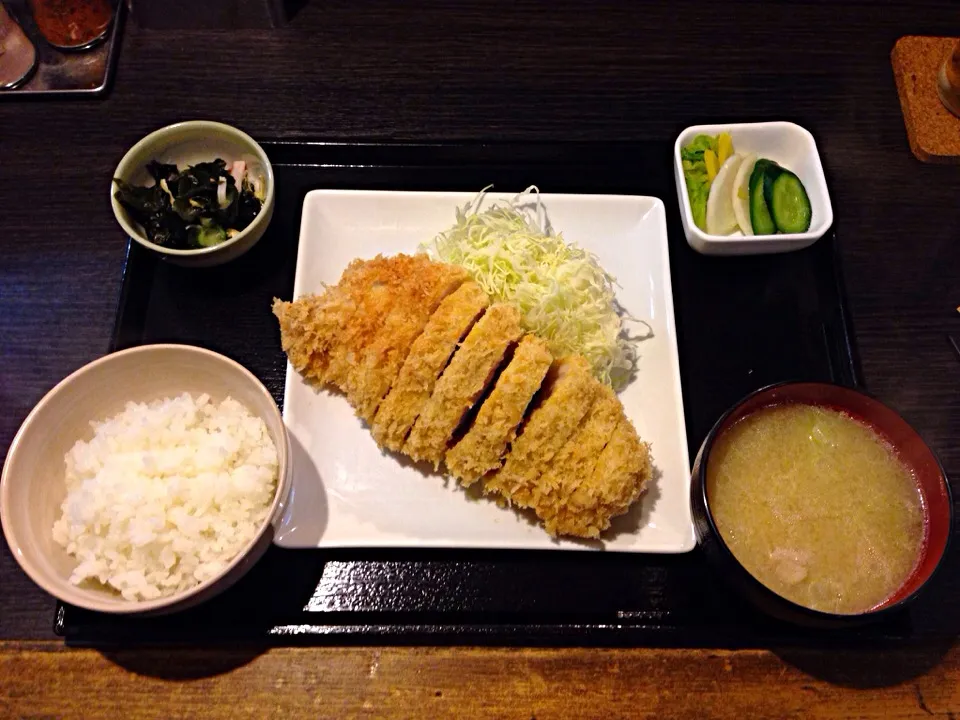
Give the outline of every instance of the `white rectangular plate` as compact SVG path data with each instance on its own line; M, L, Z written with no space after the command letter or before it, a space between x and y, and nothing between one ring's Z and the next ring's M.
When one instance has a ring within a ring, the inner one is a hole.
M368 430L342 396L312 389L288 364L284 414L294 448L294 478L292 496L274 542L285 547L421 547L580 550L590 548L637 552L685 552L695 545L689 500L690 470L683 412L663 201L656 198L636 196L542 194L541 198L553 230L597 255L601 265L618 277L618 300L632 316L648 321L654 336L640 343L637 376L619 397L641 437L652 445L656 481L630 513L616 520L602 543L552 539L530 516L498 507L492 499L469 497L454 481L425 473L380 451ZM324 283L335 284L350 261L382 254L410 253L455 222L455 209L474 197L471 193L324 191L310 191L304 200L294 297L322 291ZM490 193L483 206L513 196Z

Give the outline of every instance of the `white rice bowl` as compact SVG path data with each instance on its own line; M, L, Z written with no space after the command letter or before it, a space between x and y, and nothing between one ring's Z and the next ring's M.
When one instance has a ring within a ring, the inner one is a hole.
M278 452L263 420L229 397L217 405L206 394L195 397L185 394L145 404L129 402L123 412L105 421L92 423L95 437L88 441L78 441L65 456L67 493L52 531L54 540L79 562L70 579L71 583L111 588L130 601L150 600L178 594L216 576L256 535L272 505L278 481Z

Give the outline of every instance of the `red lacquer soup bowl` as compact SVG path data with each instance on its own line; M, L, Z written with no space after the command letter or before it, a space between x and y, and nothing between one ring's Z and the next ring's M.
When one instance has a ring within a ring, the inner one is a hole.
M824 383L790 382L762 388L744 398L718 420L702 444L692 471L691 499L698 542L711 562L728 582L761 610L783 620L816 627L836 627L855 626L887 617L914 599L929 582L946 554L953 523L953 507L950 487L942 467L934 454L915 430L893 410L866 394L846 387ZM835 614L811 609L788 600L759 582L735 557L720 534L711 511L707 483L707 470L711 451L720 436L741 419L763 408L792 403L814 405L839 410L868 425L889 443L902 463L912 472L922 496L925 525L925 537L920 556L912 573L892 595L868 611L856 614Z

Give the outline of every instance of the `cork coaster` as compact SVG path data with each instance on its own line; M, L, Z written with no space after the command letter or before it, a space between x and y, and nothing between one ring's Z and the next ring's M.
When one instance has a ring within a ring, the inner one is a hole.
M913 36L904 36L897 41L891 54L891 59L901 106L911 150L920 161L931 163L960 163L960 119L945 108L940 99L937 86L937 77L941 66L957 42L957 38Z

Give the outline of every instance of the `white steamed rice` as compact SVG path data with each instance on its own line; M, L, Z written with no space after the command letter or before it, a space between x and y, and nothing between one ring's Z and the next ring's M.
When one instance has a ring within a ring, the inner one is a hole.
M149 600L182 592L219 573L257 533L273 501L278 475L278 453L263 420L251 414L243 405L229 397L217 405L205 394L195 398L187 394L150 403L128 403L124 411L108 420L93 423L94 437L88 442L78 441L65 456L67 495L52 531L54 540L79 562L70 579L73 584L92 582L115 589L127 600Z

